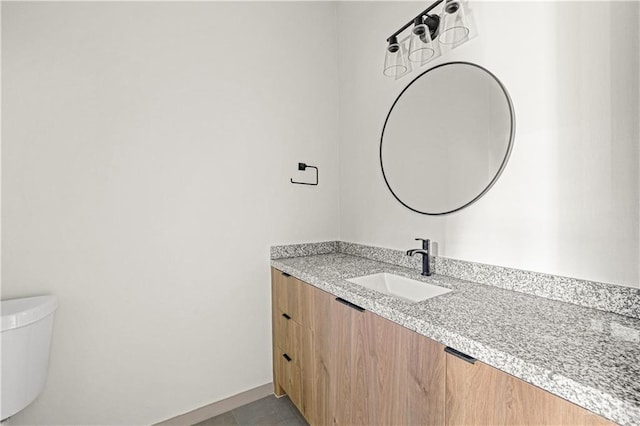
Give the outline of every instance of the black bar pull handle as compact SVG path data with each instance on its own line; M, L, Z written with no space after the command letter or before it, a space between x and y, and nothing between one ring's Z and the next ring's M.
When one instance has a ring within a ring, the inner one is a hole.
M282 276L286 277L290 277L291 275L285 272L281 272Z
M289 356L287 355L289 354L284 353L283 356L287 362L289 362L293 359Z
M282 316L283 317L288 320L292 319L291 318L287 313L283 313Z
M454 349L450 347L445 347L444 351L457 357L469 363L474 364L475 364L476 360L476 359L468 355Z
M346 300L339 297L338 296L335 300L360 312L364 312L366 310L365 309Z

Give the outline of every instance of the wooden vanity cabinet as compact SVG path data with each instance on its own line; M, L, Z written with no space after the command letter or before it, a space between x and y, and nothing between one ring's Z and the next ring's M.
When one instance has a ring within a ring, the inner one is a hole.
M473 359L473 363L461 359L458 353L434 341L272 268L274 376L275 395L281 396L286 393L311 425L556 425L614 425L605 419L587 410L503 372Z

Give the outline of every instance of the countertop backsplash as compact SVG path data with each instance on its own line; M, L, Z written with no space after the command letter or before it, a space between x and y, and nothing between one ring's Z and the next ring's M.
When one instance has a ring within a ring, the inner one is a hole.
M640 319L640 289L561 276L472 262L432 255L432 271L436 274L529 294ZM295 257L336 253L343 253L404 267L421 270L422 264L421 258L407 256L404 251L340 241L321 242L272 246L270 251L272 260Z

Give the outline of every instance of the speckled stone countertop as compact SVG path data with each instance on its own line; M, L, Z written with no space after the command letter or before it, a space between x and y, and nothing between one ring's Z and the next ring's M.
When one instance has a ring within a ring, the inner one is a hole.
M416 270L342 253L332 253L271 260L272 266L330 293L347 300L396 323L465 353L481 361L577 404L621 425L640 425L640 319L625 316L441 275L423 277ZM417 303L412 303L350 283L346 279L379 272L388 272L452 289L449 293Z

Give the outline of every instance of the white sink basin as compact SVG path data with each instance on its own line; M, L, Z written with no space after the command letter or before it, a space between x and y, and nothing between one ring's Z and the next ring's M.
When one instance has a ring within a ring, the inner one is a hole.
M450 292L451 290L438 286L400 276L387 273L378 273L345 280L350 282L379 292L397 297L413 302L418 302Z

